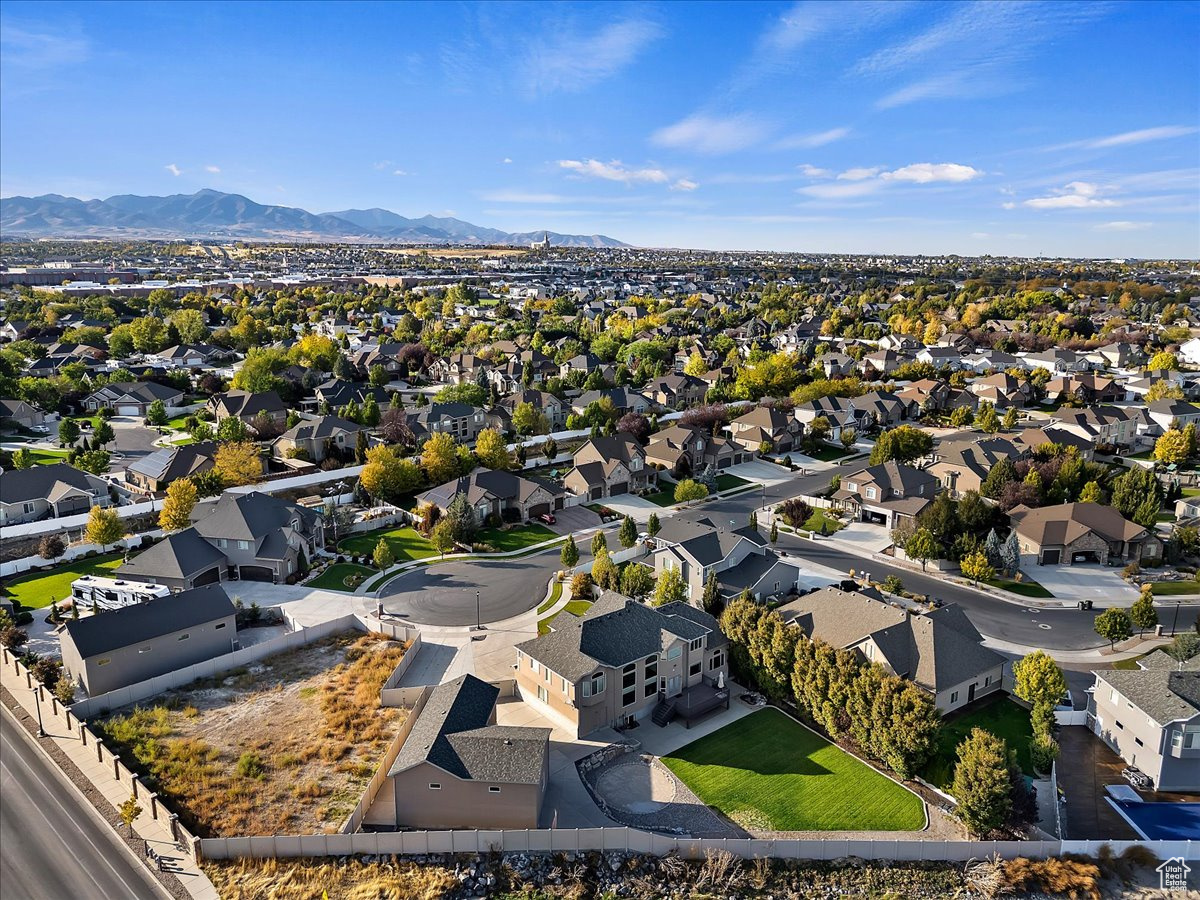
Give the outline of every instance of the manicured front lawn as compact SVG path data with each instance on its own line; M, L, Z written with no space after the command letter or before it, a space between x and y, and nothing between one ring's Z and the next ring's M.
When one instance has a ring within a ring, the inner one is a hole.
M567 603L563 610L538 622L538 636L548 634L551 630L551 623L560 615L565 612L577 617L581 617L592 605L592 601L578 600L574 600Z
M1138 662L1149 654L1143 654L1139 656L1114 662L1112 668L1116 670L1120 670L1135 671L1140 669Z
M830 515L823 509L816 509L805 523L803 528L811 532L822 533L830 535L844 527L844 523ZM824 531L822 532L822 525L824 525Z
M52 465L66 461L69 451L63 450L61 451L26 448L32 456L34 464L39 465Z
M340 552L358 555L372 554L381 537L386 541L396 561L401 562L437 556L437 552L421 534L410 526L394 526L351 535L339 542L338 548Z
M811 451L804 450L797 452L809 458L821 461L832 461L844 458L858 452L852 449L848 450L842 447L828 444L824 444Z
M123 560L123 551L107 555L80 559L71 563L39 572L30 572L7 580L0 589L4 595L26 607L39 608L64 600L69 596L71 583L84 574L110 576Z
M306 583L311 587L330 590L349 591L355 590L345 580L356 575L366 578L374 574L376 570L355 564L335 563L329 567L316 578Z
M1186 595L1200 595L1200 582L1188 579L1188 580L1157 582L1152 583L1154 597Z
M674 497L675 485L671 484L667 489L650 494L644 495L643 499L653 503L661 507L669 507L674 505L675 501Z
M1018 763L1023 771L1033 775L1029 752L1029 744L1032 734L1029 712L1006 697L1002 696L961 714L952 715L943 720L938 746L934 756L927 764L921 776L936 786L947 790L952 785L954 769L957 762L957 747L973 728L979 727L1005 740L1009 748L1016 751Z
M560 600L563 588L562 582L556 580L552 586L550 594L546 600L538 607L537 612L539 615L550 609Z
M515 527L505 531L497 528L486 528L479 531L475 539L475 543L483 543L491 545L498 552L507 552L526 548L533 545L550 539L556 536L554 532L539 524L532 523Z
M723 492L737 487L748 486L752 484L750 481L731 474L721 474L716 476L715 482L716 492Z
M1019 582L1002 578L993 578L986 582L989 585L1008 592L1032 598L1052 598L1055 596L1040 584L1027 578Z
M745 717L662 758L662 762L697 794L700 798L746 828L758 831L836 831L859 830L897 831L920 830L924 824L923 801L909 791L775 709L763 709Z

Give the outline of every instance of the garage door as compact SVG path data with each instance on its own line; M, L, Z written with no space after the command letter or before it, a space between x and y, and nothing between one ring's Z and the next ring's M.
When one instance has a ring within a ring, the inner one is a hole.
M193 579L193 586L198 586L216 583L220 581L221 572L220 567L214 567Z
M610 490L610 495L615 495L627 493L629 489L628 483L617 483L612 486Z
M1042 556L1042 564L1058 564L1061 559L1061 550L1057 549L1051 550L1044 550Z
M130 405L119 405L116 409L117 415L128 416L137 416L141 414L141 408L137 405Z
M274 578L274 573L272 569L264 567L254 566L240 566L239 571L241 580L273 582Z
M551 510L551 504L549 502L532 505L529 509L529 515L531 518L546 514L548 514Z
M556 510L560 510L564 508L565 498L560 496L555 498L554 503L554 507Z

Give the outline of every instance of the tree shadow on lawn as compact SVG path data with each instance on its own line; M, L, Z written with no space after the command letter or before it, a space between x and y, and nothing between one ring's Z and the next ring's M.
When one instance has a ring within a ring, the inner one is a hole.
M772 748L761 754L753 753L753 746L734 756L730 755L726 747L718 743L707 747L694 745L669 754L666 759L682 761L694 766L715 767L764 776L787 775L819 776L836 774L812 758L812 754L825 748L820 746L804 751L789 752L781 748Z

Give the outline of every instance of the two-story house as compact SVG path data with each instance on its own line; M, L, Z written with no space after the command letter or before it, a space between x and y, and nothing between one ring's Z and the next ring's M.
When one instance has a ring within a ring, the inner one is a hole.
M551 633L517 645L516 682L523 700L579 739L598 730L651 716L657 724L666 724L677 715L691 721L729 702L727 641L714 617L684 602L650 608L620 594L606 591L582 617L556 616Z
M0 525L13 525L49 518L60 518L87 513L92 506L112 506L108 482L65 463L51 465L9 470L0 472Z
M979 491L993 466L1002 459L1015 461L1028 455L1030 450L1016 446L1013 442L1001 436L981 439L943 442L935 447L934 462L923 470L935 477L954 498L959 498L968 491Z
M490 425L488 414L484 409L459 402L447 402L445 403L434 403L416 410L408 416L410 427L417 438L423 440L437 433L450 434L459 444L471 444L477 437L479 432Z
M592 438L575 452L574 467L564 479L564 486L574 494L593 500L642 490L657 480L655 471L646 464L646 452L634 437L624 433Z
M149 407L156 401L162 401L169 412L183 406L184 393L176 388L152 382L114 382L102 387L87 397L84 403L86 409L94 412L106 407L112 408L118 416L145 416Z
M431 504L445 512L457 494L464 494L475 511L479 525L490 515L505 518L514 516L523 522L563 508L565 494L562 489L553 484L537 479L523 477L510 472L494 470L481 467L467 475L430 489L418 495L416 499L420 505Z
M937 478L932 474L895 461L889 461L883 464L866 467L843 477L839 490L833 494L832 499L837 507L846 511L861 521L882 524L890 530L896 528L901 521L915 518L931 502L939 487Z
M724 573L740 566L753 556L765 556L767 552L767 540L755 529L748 526L733 528L718 524L707 517L693 523L670 518L654 540L653 566L657 577L667 570L677 570L681 575L687 597L694 603L699 603L708 577L714 573L719 577Z
M799 420L789 412L774 406L760 406L730 422L727 429L733 442L753 454L765 448L771 453L790 453L798 444L803 429Z
M359 432L364 430L363 426L336 416L319 416L313 419L303 420L285 432L272 443L273 455L279 459L297 458L317 463L331 457L345 462L354 455Z
M647 464L671 471L677 478L685 478L711 467L717 471L753 459L754 451L746 449L730 439L713 436L703 429L684 425L674 425L653 434L645 450Z
M697 377L682 373L672 373L653 380L645 385L642 392L656 403L665 408L679 410L688 408L702 403L708 389L708 384Z
M1105 670L1095 672L1096 681L1089 698L1088 722L1093 731L1126 761L1148 775L1158 791L1200 791L1200 656L1181 664L1160 651L1142 657L1137 670Z
M287 417L287 407L275 390L256 393L242 390L231 390L224 393L212 395L206 404L218 424L226 418L235 417L249 425L260 415L270 419L278 425L285 424Z
M546 415L551 431L558 431L564 429L566 418L566 408L563 402L554 395L543 391L532 389L518 391L501 399L498 405L509 413L510 420L517 407L524 403L528 403Z

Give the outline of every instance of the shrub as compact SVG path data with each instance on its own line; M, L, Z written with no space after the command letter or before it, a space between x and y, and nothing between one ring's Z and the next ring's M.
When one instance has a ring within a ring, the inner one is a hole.
M1132 561L1122 571L1122 577L1127 580L1131 579L1139 574L1141 570L1140 564L1136 561Z
M793 498L786 501L777 508L777 512L787 524L794 528L802 528L814 512L812 507L799 498Z
M61 537L52 534L44 536L40 541L38 547L38 555L42 558L48 560L52 560L62 556L65 548Z
M1036 734L1030 742L1030 752L1032 764L1037 772L1048 773L1059 754L1060 748L1056 741L1047 734Z
M236 766L236 772L239 776L256 779L261 778L265 775L266 769L265 763L257 753L247 752L241 755L238 760Z
M1001 893L1039 893L1098 899L1101 895L1099 887L1100 867L1093 863L1073 858L1064 857L1039 860L1019 858L1004 862L1000 868Z
M884 590L893 594L898 594L902 592L903 588L902 580L897 575L888 575L884 580L882 584Z

